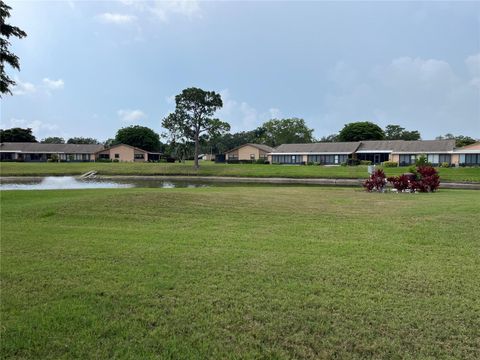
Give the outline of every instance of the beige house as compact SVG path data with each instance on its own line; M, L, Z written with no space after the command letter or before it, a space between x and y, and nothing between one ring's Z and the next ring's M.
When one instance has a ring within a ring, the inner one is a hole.
M262 144L247 143L247 144L242 145L230 150L225 153L226 161L255 161L259 159L267 160L267 155L275 150L272 147Z
M159 159L160 153L149 152L145 150L128 145L124 144L118 144L105 149L99 151L95 153L96 160L108 160L122 162L141 162L154 161Z

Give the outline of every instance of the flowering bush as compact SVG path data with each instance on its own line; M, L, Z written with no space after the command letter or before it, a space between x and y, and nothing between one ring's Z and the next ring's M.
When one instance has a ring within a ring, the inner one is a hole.
M363 184L364 189L369 192L375 191L379 192L383 192L386 184L387 182L386 177L382 169L376 169L371 175L369 179L367 179Z

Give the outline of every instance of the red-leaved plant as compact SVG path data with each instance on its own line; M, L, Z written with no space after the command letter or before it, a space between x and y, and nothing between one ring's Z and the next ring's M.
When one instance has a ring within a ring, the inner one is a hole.
M426 165L417 167L418 178L419 178L416 182L416 189L420 192L435 192L439 188L440 184L440 179L437 170L431 166Z
M390 177L387 179L398 192L403 192L408 189L412 192L435 192L438 188L440 184L439 176L435 168L426 164L421 166L417 167L415 177L413 178L405 174L397 177Z
M369 179L365 180L363 184L364 189L369 192L375 191L379 192L383 192L387 182L386 177L383 170L381 169L376 169L371 175Z
M387 179L398 192L402 192L410 188L410 177L404 174L397 177L388 177Z

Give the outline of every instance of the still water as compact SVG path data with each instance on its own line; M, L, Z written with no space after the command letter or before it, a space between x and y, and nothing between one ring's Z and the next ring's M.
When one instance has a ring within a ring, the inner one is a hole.
M214 183L209 183L197 181L170 181L154 179L150 180L114 180L84 179L77 179L73 177L47 177L37 180L28 180L16 179L4 181L0 185L0 190L42 190L65 189L91 189L114 188L151 187L149 188L191 188L211 186L224 186L228 184Z

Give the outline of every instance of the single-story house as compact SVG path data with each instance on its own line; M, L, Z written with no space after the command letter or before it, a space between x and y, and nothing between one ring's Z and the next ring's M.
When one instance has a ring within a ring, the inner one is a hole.
M160 153L149 152L129 145L121 144L106 148L102 145L86 144L56 144L34 143L6 142L0 144L0 161L7 161L44 162L56 157L59 161L72 162L84 162L95 161L101 159L115 160L128 162L139 161L152 161L159 160Z
M96 160L109 160L123 162L139 162L154 161L158 161L161 153L154 152L150 152L139 148L124 144L119 144L97 151L95 155Z
M262 144L247 143L247 144L242 145L230 150L225 153L226 159L228 161L244 161L249 160L254 161L260 159L267 160L267 155L275 150L272 147Z
M353 156L354 153L358 147L358 143L352 142L332 142L328 143L293 144L282 144L268 154L268 160L274 164L290 164L317 163L326 165L335 164L340 164Z
M426 155L428 161L434 165L445 163L452 165L480 165L480 143L474 144L461 148L455 148L455 140L419 140L415 141L393 140L369 141L302 144L285 144L281 145L268 154L268 159L271 163L286 164L318 163L327 165L341 164L350 158L370 161L374 164L379 164L385 161L397 162L401 166L408 166L415 163L416 159L421 155Z
M454 162L460 165L471 166L480 166L480 142L478 142L473 144L465 146L461 148L455 149L452 155L452 158Z
M455 140L415 140L411 141L399 140L387 140L385 141L361 141L356 153L356 158L360 160L370 160L374 164L378 164L387 161L397 162L401 166L408 166L414 164L417 158L421 155L426 155L428 161L434 165L439 165L442 163L452 164L451 156L455 147Z
M51 144L28 142L5 142L0 144L0 160L5 161L45 162L56 155L59 161L78 162L82 162L95 161L95 153L105 147L103 145L81 144Z

